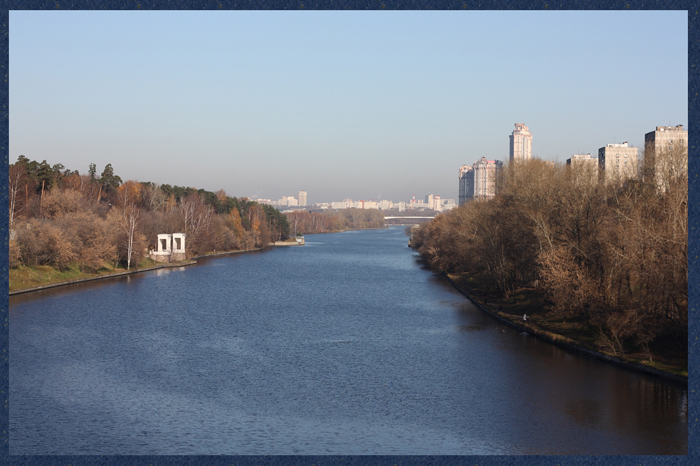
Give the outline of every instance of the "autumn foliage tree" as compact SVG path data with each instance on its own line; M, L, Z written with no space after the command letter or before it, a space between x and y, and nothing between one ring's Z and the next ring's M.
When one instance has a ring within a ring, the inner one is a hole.
M99 176L95 164L90 164L87 175L68 170L61 164L50 165L47 161L37 162L20 155L17 162L11 165L8 176L10 231L9 258L11 267L47 265L62 269L76 265L82 270L91 272L120 264L129 269L141 263L149 246L154 247L158 233L186 232L189 257L210 252L265 247L272 240L285 239L289 233L287 218L276 209L245 199L230 197L222 189L215 193L199 189L128 180L124 183L109 163Z

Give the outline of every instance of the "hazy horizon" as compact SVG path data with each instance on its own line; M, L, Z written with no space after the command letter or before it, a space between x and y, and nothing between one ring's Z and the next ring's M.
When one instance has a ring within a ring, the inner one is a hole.
M239 11L9 11L10 164L22 155L86 173L91 162L101 171L108 162L123 180L131 179L225 191L231 196L276 199L307 190L309 203L378 198L400 201L430 193L456 199L459 167L482 158L508 160L509 138L516 122L528 125L533 135L533 156L562 162L576 153L596 153L605 144L625 141L642 148L644 134L662 125L688 125L687 11L490 12L460 11L303 11L299 12Z

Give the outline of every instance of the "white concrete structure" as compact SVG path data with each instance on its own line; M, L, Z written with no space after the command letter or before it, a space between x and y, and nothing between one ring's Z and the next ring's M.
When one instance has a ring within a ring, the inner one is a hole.
M174 233L172 234L158 234L157 237L156 250L149 250L149 257L156 262L178 262L186 259L185 244L186 233Z
M305 191L299 191L298 196L298 205L301 206L306 206L307 204L307 192Z

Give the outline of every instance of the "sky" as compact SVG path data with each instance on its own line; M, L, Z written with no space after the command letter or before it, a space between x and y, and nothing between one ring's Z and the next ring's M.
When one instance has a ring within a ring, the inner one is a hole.
M307 190L309 203L382 199L404 201L431 193L457 200L459 167L484 157L506 161L515 122L528 125L533 135L533 156L563 162L574 154L596 152L606 144L626 142L641 149L645 134L659 126L688 125L688 20L686 11L293 11L9 11L10 164L21 155L85 173L94 162L99 172L109 163L120 178L224 191L231 196L277 200Z

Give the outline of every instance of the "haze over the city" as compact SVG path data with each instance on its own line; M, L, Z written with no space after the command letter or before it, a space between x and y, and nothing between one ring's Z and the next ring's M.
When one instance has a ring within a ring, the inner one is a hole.
M86 173L91 162L100 170L110 162L120 178L226 191L230 196L275 199L307 190L309 204L347 198L404 200L429 193L456 199L459 167L482 158L507 160L514 123L526 123L533 135L532 154L545 159L563 161L575 154L596 152L604 144L626 141L641 149L645 133L660 125L687 125L687 11L580 12L526 12L420 11L386 12L152 11L146 12L10 11L10 164L20 155Z

